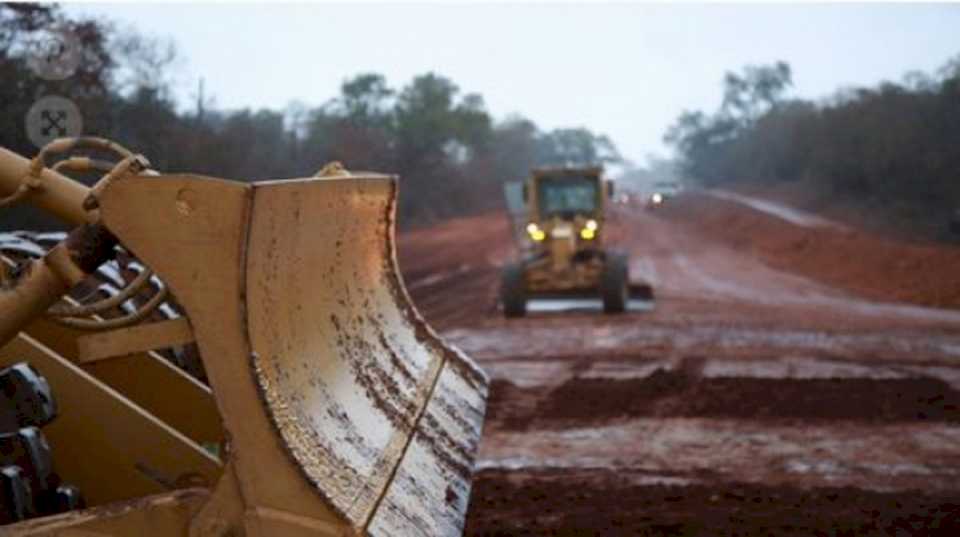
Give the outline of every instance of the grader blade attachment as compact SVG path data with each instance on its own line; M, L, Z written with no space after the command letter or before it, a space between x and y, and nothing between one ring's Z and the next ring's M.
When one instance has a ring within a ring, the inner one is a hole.
M93 508L40 517L0 529L3 535L292 536L449 536L462 534L474 459L480 437L489 381L461 351L446 345L417 314L400 280L394 247L396 179L376 174L353 175L337 166L324 168L324 177L259 183L241 183L184 175L158 175L146 159L102 138L55 140L30 161L0 148L0 207L26 201L52 213L81 230L42 246L39 236L6 239L0 248L20 261L0 257L0 367L28 363L48 382L60 414L42 431L50 438L54 469L62 475L63 510L81 505L80 490ZM200 376L192 377L150 349L170 349L179 345L199 350ZM82 157L66 158L47 168L46 158L83 146L114 152L124 159L114 166ZM134 278L76 256L88 244L101 244L99 260L123 254ZM71 168L108 172L91 190L58 173ZM78 302L63 293L76 284L90 286L103 296Z
M221 507L204 511L196 524L239 524L240 520L223 512L242 513L243 526L250 535L339 535L343 527L362 535L460 535L467 505L473 461L481 431L487 387L486 377L467 357L442 342L411 305L397 270L394 246L396 182L389 176L366 175L246 184L187 176L129 177L109 185L98 197L103 222L131 252L155 270L178 298L190 320L230 441L228 451L236 486L221 486L215 493L214 505L242 504L238 510Z

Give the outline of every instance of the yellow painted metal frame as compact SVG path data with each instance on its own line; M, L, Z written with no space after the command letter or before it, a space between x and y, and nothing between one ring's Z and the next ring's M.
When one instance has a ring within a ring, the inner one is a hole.
M193 176L122 176L96 190L94 199L51 170L43 171L37 203L71 222L97 217L130 251L161 275L188 314L189 335L180 326L120 332L80 343L81 334L40 319L0 351L6 364L26 358L47 376L65 411L48 432L55 447L55 461L71 460L61 471L84 489L100 508L7 527L10 535L132 535L227 536L460 535L469 495L472 464L481 433L488 379L464 354L442 342L411 306L397 269L394 242L396 179L386 176L342 172L328 178L245 184ZM135 352L115 357L100 349L135 349L158 337L182 341L195 337L213 392L150 352ZM23 165L16 156L0 151L0 192L12 188ZM224 438L223 464L200 446ZM72 205L83 198L98 214L77 213ZM163 492L163 489L202 485L194 492Z
M595 259L582 263L573 263L573 257L581 250L604 251L609 197L611 181L603 180L603 167L592 166L585 167L537 168L532 171L525 184L527 209L531 222L536 224L546 234L546 240L535 244L535 250L546 253L541 257L536 257L527 261L524 266L526 289L529 293L541 293L579 291L597 291L603 271L603 259ZM580 239L579 233L588 218L578 214L572 222L558 217L547 217L541 214L539 200L539 184L541 180L572 175L596 178L597 184L597 210L588 217L598 222L598 229L594 238L589 240ZM561 226L569 226L574 233L568 238L553 238L552 231Z
M0 365L7 366L19 361L27 361L45 377L56 395L59 411L58 417L43 429L50 442L58 471L80 487L91 504L97 505L165 492L168 488L196 484L212 485L219 479L222 469L220 461L196 443L28 335L23 334L0 349Z

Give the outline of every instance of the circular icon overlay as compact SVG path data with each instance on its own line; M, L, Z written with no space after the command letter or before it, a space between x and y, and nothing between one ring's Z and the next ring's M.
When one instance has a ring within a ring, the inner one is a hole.
M58 96L45 96L34 103L29 110L26 117L26 130L28 138L40 149L57 138L79 136L82 132L82 117L79 109L71 100Z
M28 42L27 64L36 76L42 79L52 81L63 80L72 76L79 66L82 55L82 49L81 42L77 35L65 27L60 26L40 31Z

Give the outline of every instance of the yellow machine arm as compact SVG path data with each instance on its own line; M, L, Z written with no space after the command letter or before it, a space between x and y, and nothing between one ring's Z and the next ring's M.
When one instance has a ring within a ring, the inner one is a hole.
M49 378L54 392L68 394L60 417L49 427L55 462L71 459L60 471L89 492L94 509L26 521L6 528L17 535L158 535L339 536L343 535L438 536L461 535L485 408L487 378L470 359L438 337L411 305L397 268L395 252L396 179L389 176L340 172L323 177L243 184L196 176L145 174L145 162L120 150L121 164L91 191L52 170L0 149L0 197L17 196L84 228L34 264L47 266L55 278L64 273L51 259L61 247L69 256L95 232L118 244L157 274L185 312L182 320L149 321L92 333L45 319L44 314L92 265L79 263L58 286L45 280L34 285L43 291L20 292L23 276L2 285L0 311L25 310L17 319L1 316L0 363L32 357L37 368ZM177 376L157 364L163 361L150 350L196 342L210 388L185 375ZM137 375L137 367L163 372L167 385ZM93 437L88 443L114 454L110 460L88 450L75 436ZM122 419L130 426L125 436L105 423ZM95 393L99 408L72 408ZM203 425L192 425L190 402ZM78 317L87 311L58 305ZM73 166L103 168L77 160Z

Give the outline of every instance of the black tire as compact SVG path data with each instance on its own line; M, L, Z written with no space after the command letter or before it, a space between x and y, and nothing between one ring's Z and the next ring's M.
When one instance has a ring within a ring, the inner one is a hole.
M626 309L629 298L628 260L625 255L617 253L607 253L601 281L601 294L605 313L623 313Z
M503 307L504 315L509 318L523 317L526 313L526 296L524 272L524 268L522 264L508 264L503 269L501 282L500 297Z

